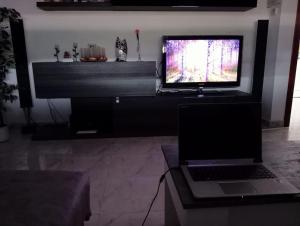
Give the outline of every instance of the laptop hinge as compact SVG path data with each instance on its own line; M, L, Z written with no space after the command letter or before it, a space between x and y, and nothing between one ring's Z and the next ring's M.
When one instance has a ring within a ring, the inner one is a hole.
M208 165L212 166L213 165L242 165L253 164L254 162L254 160L252 159L223 159L219 160L191 160L183 162L186 164L180 164L182 165L195 166L204 165L202 166Z

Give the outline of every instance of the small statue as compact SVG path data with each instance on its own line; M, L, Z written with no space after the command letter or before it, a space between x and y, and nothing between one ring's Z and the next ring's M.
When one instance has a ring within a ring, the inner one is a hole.
M140 34L139 36L140 30L138 29L135 30L137 41L137 49L138 57L138 61L141 61L141 57L140 42Z
M118 62L127 61L127 51L128 53L127 43L126 39L123 39L122 42L118 36L116 40L116 44L115 48L116 47L115 51L116 55L116 61Z
M59 62L59 57L60 49L58 44L56 44L54 48L55 50L54 58L55 56L56 58L57 61L55 62Z
M64 59L68 59L72 57L71 56L69 52L67 51L65 51L64 54Z
M73 54L73 61L76 62L78 61L79 52L77 51L78 45L79 44L74 42L73 45L73 50L72 48Z

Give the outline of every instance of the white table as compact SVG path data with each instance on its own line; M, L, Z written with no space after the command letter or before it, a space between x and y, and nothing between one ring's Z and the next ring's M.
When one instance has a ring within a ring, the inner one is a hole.
M300 226L300 196L292 197L286 197L258 198L247 200L239 198L233 199L220 199L208 200L194 199L190 190L180 169L171 170L171 173L167 174L165 184L165 226L250 226ZM164 146L162 147L165 158L165 168L174 167L178 166L177 146Z

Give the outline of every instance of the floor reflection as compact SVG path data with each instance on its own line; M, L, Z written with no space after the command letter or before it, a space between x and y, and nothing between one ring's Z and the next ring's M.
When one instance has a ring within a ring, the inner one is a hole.
M19 170L54 170L83 171L89 174L91 185L91 196L92 218L85 226L118 225L139 225L155 192L158 180L164 169L164 159L160 149L161 144L177 144L177 137L163 137L129 138L50 141L31 141L30 137L21 135L18 128L14 128L9 142L0 144L0 169ZM263 131L263 158L278 172L289 178L291 182L300 188L300 125L295 124L290 128L267 129ZM163 191L162 191L150 216L149 225L163 225Z

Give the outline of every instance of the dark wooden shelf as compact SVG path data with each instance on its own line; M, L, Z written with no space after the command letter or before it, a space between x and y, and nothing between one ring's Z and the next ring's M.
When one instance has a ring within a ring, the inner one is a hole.
M246 11L256 7L257 0L247 0L248 4L245 4L245 2L241 1L243 3L239 3L232 5L224 6L224 3L219 5L207 3L197 6L159 6L151 5L153 6L142 5L136 6L138 5L113 5L109 2L36 2L37 7L43 10L50 11Z

